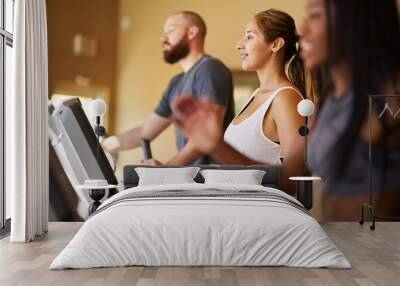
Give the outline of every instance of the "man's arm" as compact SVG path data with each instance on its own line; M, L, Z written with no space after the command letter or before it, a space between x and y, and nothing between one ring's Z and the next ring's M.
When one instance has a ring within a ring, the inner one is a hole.
M120 151L138 147L140 138L145 138L151 141L155 138L171 124L171 119L163 117L153 112L148 116L143 124L130 129L118 135L107 138L103 141L102 145L105 151L110 153L115 154ZM115 145L115 139L117 140Z
M182 149L177 152L174 157L172 157L169 161L164 164L168 165L182 165L182 166L191 164L197 158L202 155L202 154L195 149L191 141L189 140Z

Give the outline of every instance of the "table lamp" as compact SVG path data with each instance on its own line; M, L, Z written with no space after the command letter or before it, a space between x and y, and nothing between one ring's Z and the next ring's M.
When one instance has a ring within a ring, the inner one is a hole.
M303 99L298 103L297 110L300 115L304 117L304 125L299 128L299 134L305 138L304 151L304 158L305 166L308 167L307 158L307 136L309 132L308 125L308 118L313 114L314 110L314 105L312 101L308 99Z
M95 179L85 180L85 184L77 187L80 189L89 190L89 198L93 199L93 203L89 207L89 215L96 211L97 208L100 204L100 200L104 197L106 189L115 188L116 186L107 184L109 183L105 180L97 178L99 179ZM89 105L89 110L90 114L96 118L96 125L94 129L96 136L98 141L96 145L96 158L98 163L100 164L99 160L100 142L99 143L100 136L105 136L105 128L101 124L101 117L105 115L106 109L106 103L101 99L96 99L91 101Z
M297 198L308 210L312 208L313 204L313 196L312 185L313 181L322 179L318 177L306 176L300 176L298 177L290 177L289 179L296 182L296 190ZM304 125L300 127L298 131L300 135L305 138L304 151L304 161L306 168L308 167L307 158L307 136L309 132L308 125L308 118L313 114L314 110L314 105L312 101L307 99L302 99L297 106L297 110L300 115L304 117Z

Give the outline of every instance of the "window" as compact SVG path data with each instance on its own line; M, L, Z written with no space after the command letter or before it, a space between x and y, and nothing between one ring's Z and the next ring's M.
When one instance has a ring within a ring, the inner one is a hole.
M14 21L14 0L0 0L0 77L0 228L3 230L8 223L11 216L10 205L10 195L5 188L5 143L5 100L11 91L11 74L12 66L14 61L12 56Z

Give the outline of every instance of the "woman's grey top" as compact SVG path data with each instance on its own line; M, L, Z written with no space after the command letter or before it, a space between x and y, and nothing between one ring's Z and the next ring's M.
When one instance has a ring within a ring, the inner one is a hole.
M308 161L310 167L316 174L322 177L322 190L325 192L350 195L367 193L369 178L368 174L369 162L369 143L358 138L353 146L352 150L348 150L349 159L345 169L342 170L336 178L333 176L334 164L335 148L340 145L339 139L350 122L352 101L354 97L352 92L348 92L344 97L338 99L333 96L329 96L319 112L316 125L310 139ZM386 165L386 171L384 171L384 165L382 152L373 147L372 174L372 192L380 192L384 191L384 185L386 190L395 190L400 191L400 150L392 148L388 150Z

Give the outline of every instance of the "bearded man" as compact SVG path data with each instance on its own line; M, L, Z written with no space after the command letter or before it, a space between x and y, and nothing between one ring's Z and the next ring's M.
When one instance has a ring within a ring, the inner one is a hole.
M151 141L166 129L172 122L173 109L171 104L175 98L184 94L191 94L196 97L208 100L214 103L224 123L221 128L225 129L233 119L234 115L233 85L231 72L221 61L206 54L204 50L206 27L204 20L197 13L189 11L182 11L169 16L165 24L163 33L160 39L163 47L164 60L170 64L179 64L183 72L173 77L163 94L157 107L146 119L144 123L125 132L105 139L102 144L105 151L114 154L121 150L131 149L139 146L140 138L145 138ZM184 136L179 128L175 127L177 152L166 164L170 165L209 164L214 163L211 157L199 153ZM144 163L154 165L161 165L159 161L153 159Z

